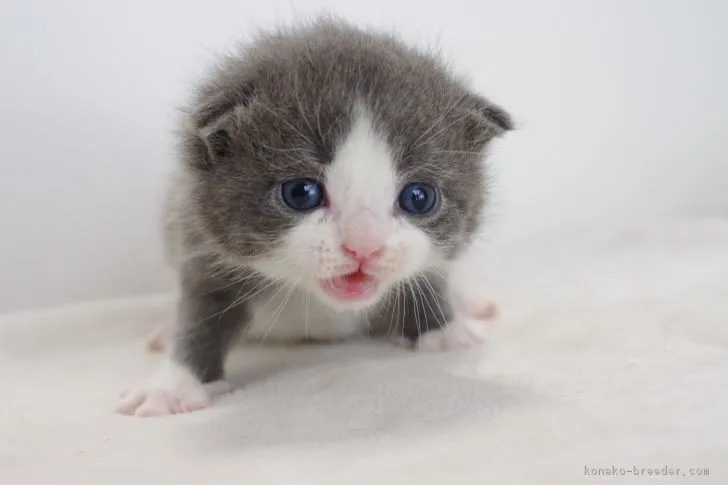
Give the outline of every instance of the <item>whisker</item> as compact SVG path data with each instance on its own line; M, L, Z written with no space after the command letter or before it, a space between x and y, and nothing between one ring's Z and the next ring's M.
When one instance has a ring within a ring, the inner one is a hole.
M267 337L273 329L290 298L293 293L299 285L301 278L298 279L300 280L290 285L290 289L287 294L274 313L273 320L270 326L266 325L267 330L263 337L261 341L261 345L263 345Z
M394 323L393 316L394 318L394 306L396 294L396 288L388 297L387 305L385 309L381 312L382 318L388 318L387 315L392 310L391 314L389 318L389 322L388 328L385 334L387 337L391 336L391 330Z
M216 324L219 325L219 324L226 312L235 306L235 302L239 299L241 293L243 292L244 286L241 285L241 286L238 291L231 304L224 310L221 313L217 320Z
M428 153L435 154L461 154L465 155L484 156L484 152L480 151L454 150L433 150L435 151L431 151Z
M442 317L442 322L438 322L438 326L442 329L448 339L449 337L447 327L448 322L441 305L437 294L429 281L425 277L418 275L420 279L424 282L426 287L430 292L437 307ZM434 312L431 305L430 307L430 308L434 315Z
M258 310L251 320L251 324L243 333L244 336L253 325L257 321L259 316L268 305L286 288L286 284L282 283L276 292L272 294L264 305L258 309ZM282 280L277 280L276 283L280 282Z
M261 291L265 290L265 288L248 297L250 291L241 297L235 299L229 306L222 310L206 317L195 323L199 325L203 323L208 320L228 311L244 302L253 297ZM276 283L274 281L265 287L266 288L271 285ZM259 287L262 285L257 285L254 289Z
M416 288L425 304L427 304L428 307L434 319L435 318L436 319L434 310L429 302L426 297L418 281L418 279L419 275L415 275L415 278L413 278L413 282L416 286ZM429 330L429 327L424 330L427 331ZM425 323L427 322L427 318L425 318ZM424 309L424 304L423 306L423 311Z
M396 307L395 311L399 320L399 307L401 302L403 310L403 317L404 319L405 302L403 301L401 287L402 289L402 283L398 281L398 291L396 297ZM404 320L400 320L396 323L400 326L402 333L402 340L406 339L405 338L404 333Z
M257 285L250 290L242 298L246 301L251 299L261 293L265 291L275 285L283 281L283 278L276 278L272 280L265 280L261 283Z
M305 311L305 331L304 335L307 340L309 338L308 333L308 309L310 296L310 292L306 288L305 294L306 292ZM313 272L309 271L309 278L307 287L310 288L313 277Z
M449 282L448 276L447 276L443 273L437 268L431 268L431 270L435 275L440 277L441 278L446 282Z
M399 284L401 288L400 296L402 299L402 338L405 339L404 330L405 323L407 320L407 298L404 293L406 288L407 283L402 280Z
M235 279L229 283L223 286L214 289L208 293L211 293L224 290L229 288L237 284L241 284L247 281L257 278L261 278L264 276L255 271L243 275L243 277Z
M397 282L397 286L394 292L394 302L390 318L390 323L388 329L386 333L387 337L392 337L392 327L396 328L398 326L402 327L399 321L399 308L400 302L401 282Z
M414 289L409 281L406 285L407 285L413 298L414 311L414 315L417 328L419 342L420 342L420 349L422 348L421 339L419 339L422 335L421 330L418 307L418 301L415 294Z

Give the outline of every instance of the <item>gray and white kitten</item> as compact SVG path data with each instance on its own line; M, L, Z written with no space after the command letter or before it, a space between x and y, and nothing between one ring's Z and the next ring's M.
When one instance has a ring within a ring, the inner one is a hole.
M171 253L179 270L180 298L165 363L149 382L124 394L118 409L121 413L148 416L190 411L207 406L213 396L229 390L222 367L230 344L241 334L261 340L338 339L361 333L396 335L420 348L445 348L477 338L467 322L483 308L457 309L446 287L448 268L471 242L479 227L486 198L485 149L493 138L513 128L511 118L504 110L467 88L437 56L408 47L392 36L363 31L338 20L322 19L300 27L261 35L234 55L227 56L200 86L185 113L180 135L179 173L171 188L167 228Z

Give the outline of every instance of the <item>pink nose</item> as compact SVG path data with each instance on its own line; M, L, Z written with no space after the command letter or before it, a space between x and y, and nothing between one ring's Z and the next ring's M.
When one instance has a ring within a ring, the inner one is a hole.
M363 245L354 245L345 243L341 245L341 249L347 256L360 261L377 258L381 252L381 246Z

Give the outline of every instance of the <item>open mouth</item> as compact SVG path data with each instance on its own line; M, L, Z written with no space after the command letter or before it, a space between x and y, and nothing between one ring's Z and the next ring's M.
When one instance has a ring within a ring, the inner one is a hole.
M332 299L342 301L359 301L371 298L376 292L378 285L378 281L372 276L368 275L360 270L344 275L334 277L330 279L322 281L321 286L325 293Z

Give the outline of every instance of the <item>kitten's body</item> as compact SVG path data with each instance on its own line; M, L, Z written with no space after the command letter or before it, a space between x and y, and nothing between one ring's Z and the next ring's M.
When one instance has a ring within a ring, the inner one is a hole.
M490 139L512 128L509 116L498 107L470 91L436 58L407 47L391 37L363 32L338 22L323 20L302 28L261 37L240 53L226 58L199 90L187 113L180 137L182 165L170 192L167 230L171 258L180 270L180 294L178 317L171 331L169 358L150 384L125 396L119 411L141 415L169 414L204 407L212 394L228 389L222 381L226 349L239 333L258 340L340 339L363 333L393 335L437 347L471 338L465 321L484 310L454 306L445 283L450 265L469 244L479 226L485 199L484 151Z

